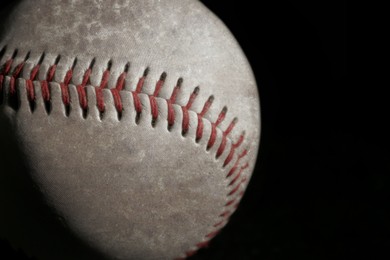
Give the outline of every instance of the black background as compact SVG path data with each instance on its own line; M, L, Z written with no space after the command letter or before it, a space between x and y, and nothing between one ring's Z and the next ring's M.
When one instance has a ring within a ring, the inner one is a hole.
M388 203L385 194L389 186L389 149L383 139L370 136L363 129L364 122L356 123L360 117L354 104L354 91L348 91L347 72L346 1L270 1L228 0L222 1L202 0L205 4L223 20L237 38L252 65L258 83L261 100L262 124L262 136L258 162L252 180L240 206L228 225L212 242L209 248L200 250L192 259L351 259L359 256L371 259L389 259L388 251L390 247ZM5 241L0 241L0 259L27 259L22 252L13 250Z

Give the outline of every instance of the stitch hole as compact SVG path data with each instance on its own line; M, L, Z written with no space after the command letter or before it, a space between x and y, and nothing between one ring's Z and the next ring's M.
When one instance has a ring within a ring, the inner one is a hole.
M87 93L87 89L84 88L83 91L83 96L82 98L84 99L83 104L81 107L82 109L82 115L83 119L86 119L88 117L89 111L87 96L88 95Z
M29 100L30 111L33 113L34 112L36 108L36 104L35 100Z
M28 51L25 57L24 61L27 61L30 57L31 51Z
M83 108L82 111L82 115L83 119L86 119L88 115L89 110L88 106L87 108Z
M18 49L15 49L11 58L11 59L15 59L15 58L17 55L19 51Z
M149 73L150 69L149 67L146 67L143 73L143 77L147 77Z
M141 116L141 112L137 112L136 115L135 122L138 126L139 125Z
M151 124L152 128L155 128L156 127L157 119L153 118L152 119Z
M42 53L38 61L38 63L40 66L43 62L45 58L46 54L47 53L43 52Z
M121 121L122 120L123 108L122 111L117 111L118 121Z
M102 111L99 110L99 118L102 122L104 115L105 110L104 112L104 110Z
M6 51L7 47L7 45L5 45L0 51L0 59L2 59Z
M96 62L96 58L94 57L91 61L90 65L89 66L90 69L94 69L93 68Z
M128 73L128 72L130 68L130 62L127 62L124 68L124 72L127 73Z
M60 56L62 55L58 55L55 60L55 65L58 65L62 57Z
M65 113L66 117L69 117L71 110L70 105L68 104L66 104L64 105L65 109Z
M107 70L109 70L110 71L112 67L113 61L110 59L107 64Z
M49 115L50 115L52 110L52 106L51 101L44 101L44 105L46 113Z

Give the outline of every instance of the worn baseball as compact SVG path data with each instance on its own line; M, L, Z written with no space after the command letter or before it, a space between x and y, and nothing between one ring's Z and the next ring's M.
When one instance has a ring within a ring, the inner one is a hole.
M237 207L247 185L256 161L260 131L259 99L255 80L248 62L234 37L219 19L197 0L83 0L22 0L13 2L1 17L0 46L0 128L11 135L1 135L3 145L11 139L15 140L14 146L1 145L2 154L8 155L7 150L18 149L18 157L13 156L24 169L18 176L31 180L31 184L65 230L90 251L108 259L184 259L205 246L224 226ZM39 251L25 238L19 246L40 259L90 259L82 249L59 252L49 256L50 246L43 244ZM10 168L2 165L1 175L6 175ZM52 240L61 239L54 234Z

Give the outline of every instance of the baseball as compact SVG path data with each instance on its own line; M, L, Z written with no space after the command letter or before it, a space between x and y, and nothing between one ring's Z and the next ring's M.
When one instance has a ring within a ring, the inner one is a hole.
M40 259L106 259L184 259L209 243L225 225L237 207L249 181L256 161L260 132L260 109L256 83L249 64L239 45L224 24L198 0L83 0L22 0L13 2L3 13L0 34L0 115L2 182L12 175L31 183L32 189L51 213L52 221L37 212L35 219L27 214L14 213L12 220L21 225L25 221L33 231L24 230L18 235L9 227L12 218L4 216L0 229L0 237L10 239L13 245ZM11 203L16 212L32 207L29 202L24 204ZM3 209L10 203L0 200L0 214L12 214L10 209ZM54 226L57 220L59 228L47 228L45 224ZM18 190L18 181L9 190ZM68 241L63 239L65 231L69 233ZM24 220L17 222L15 216Z

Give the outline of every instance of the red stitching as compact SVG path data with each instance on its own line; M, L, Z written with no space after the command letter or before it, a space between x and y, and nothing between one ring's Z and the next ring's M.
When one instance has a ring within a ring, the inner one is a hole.
M142 112L142 105L139 97L137 92L134 92L133 95L134 104L136 112L139 114Z
M40 64L37 64L32 70L30 76L30 80L34 81L36 78L40 69Z
M105 109L105 105L103 96L103 92L101 88L96 88L95 90L96 96L97 106L100 113L104 113Z
M168 129L170 129L173 125L175 121L175 111L173 107L173 105L176 101L176 98L181 88L181 87L183 80L180 78L177 83L172 92L171 96L169 100L167 100L168 110Z
M54 78L56 72L57 66L56 64L55 64L51 66L48 71L47 76L47 80L48 82L52 82Z
M80 105L83 110L86 110L88 107L88 102L87 98L86 91L83 85L79 85L78 87L77 85L77 90L79 98Z
M151 109L152 119L154 123L157 120L158 116L158 107L156 99L156 97L158 97L160 91L164 84L166 77L166 73L164 72L161 76L159 80L156 84L155 90L152 96L149 96ZM152 124L154 124L153 122Z
M151 109L152 119L153 120L157 120L158 116L158 107L157 102L155 96L149 96Z
M50 92L49 88L48 83L46 80L42 80L40 85L41 85L42 96L44 101L47 102L51 101L50 100Z
M218 149L216 156L218 158L222 155L225 149L227 141L227 136L228 136L235 126L238 120L239 119L235 118L233 120L228 127L223 133L222 141Z
M227 196L232 198L225 205L225 210L219 215L220 219L212 226L217 229L206 235L204 241L196 244L197 249L207 246L212 238L218 234L233 212L232 208L237 207L240 199L243 195L243 190L240 191L240 187L248 180L246 175L242 173L249 167L249 163L241 164L241 162L248 152L245 148L237 157L235 162L230 169L226 177L231 179L229 183L229 192ZM50 66L47 72L46 79L40 81L37 78L41 68L41 61L31 69L30 76L26 81L27 96L30 102L35 102L35 94L34 81L40 82L42 97L45 102L50 102L51 97L49 83L54 82L58 63L60 59L59 55L54 64ZM12 97L16 94L15 82L20 76L24 68L25 60L16 66L12 74L10 74L14 59L12 58L4 63L0 72L0 94L2 93L5 76L10 76L9 90ZM129 66L127 63L125 69L120 75L117 80L115 87L110 90L112 94L115 107L119 114L123 111L123 106L120 93L125 88L127 73ZM104 114L105 108L105 103L103 95L103 89L107 88L111 73L110 71L111 63L110 61L108 67L103 73L99 86L95 88L97 107L100 112ZM88 110L88 103L86 87L90 82L94 60L84 74L81 84L77 86L77 92L79 97L80 107L84 110ZM170 98L166 100L168 112L167 118L169 130L174 125L176 116L174 106L178 94L184 81L180 78L173 90ZM158 108L157 99L166 79L166 73L164 72L156 83L153 94L149 96L152 118L155 121L158 117L159 113ZM190 124L189 118L189 112L199 94L200 88L196 87L189 97L187 104L181 107L183 113L182 130L184 135L188 132ZM134 103L134 108L137 113L137 118L141 114L143 109L139 94L141 94L149 71L148 67L144 72L143 76L139 78L135 91L131 91ZM198 122L196 132L196 142L198 142L203 138L204 126L203 120L213 104L214 96L210 96L204 105L200 113L197 114ZM73 71L77 60L75 60L72 68L68 70L62 82L59 82L62 94L62 100L65 106L70 106L69 86L73 76ZM224 107L215 122L211 122L211 133L207 145L208 151L215 145L217 137L217 129L226 118L227 108ZM228 137L237 123L237 118L234 118L226 129L222 133L222 140L216 152L216 159L225 153ZM223 168L229 165L237 151L244 141L245 133L242 133L237 141L231 145L230 151L223 164ZM195 254L198 250L189 250L186 254L187 257Z
M231 161L232 160L236 150L243 142L244 140L245 132L243 132L239 138L239 140L231 146L231 149L228 156L227 157L224 162L224 167L228 165Z
M26 86L28 98L31 102L34 101L35 101L35 91L33 81L29 79L30 80L26 80Z
M215 123L212 123L212 130L207 147L207 149L211 149L214 145L217 137L217 127L222 123L226 116L227 111L227 107L224 107L218 117ZM217 153L217 157L219 157L222 153L224 149L224 146L221 153ZM222 142L223 143L225 140L222 141Z
M25 62L21 62L23 63L18 64L14 70L14 71L11 77L10 82L10 92L11 96L16 94L16 89L15 82L16 80L19 76L20 75L25 64Z
M201 140L203 136L203 129L204 127L203 122L203 118L209 110L214 100L214 95L210 96L204 105L203 109L202 110L198 115L198 124L196 134L196 142L199 142L200 138Z
M182 128L182 132L184 136L188 131L189 129L189 114L188 110L190 110L194 102L198 95L200 90L199 87L196 87L193 92L192 92L186 105L182 107L183 115Z

